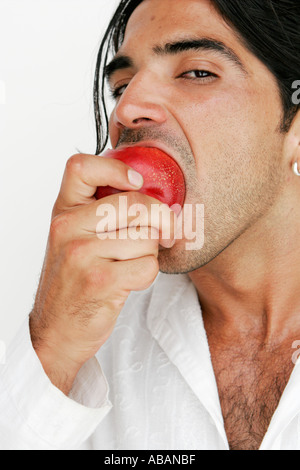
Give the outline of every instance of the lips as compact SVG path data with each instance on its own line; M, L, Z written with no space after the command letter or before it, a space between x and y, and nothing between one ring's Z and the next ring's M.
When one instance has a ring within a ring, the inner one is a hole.
M144 147L132 146L121 146L116 150L108 150L103 156L106 158L114 158L122 161L142 175L144 179L144 185L139 192L155 198L171 207L175 204L179 204L182 207L184 203L185 195L185 182L183 172L175 160L166 152L151 143L143 142ZM95 197L98 199L114 194L123 192L117 189L107 186L98 188Z

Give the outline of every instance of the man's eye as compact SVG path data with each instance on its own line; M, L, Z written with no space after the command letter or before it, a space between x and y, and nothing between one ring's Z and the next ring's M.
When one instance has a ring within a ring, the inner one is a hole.
M190 79L191 80L210 81L216 78L218 76L217 75L211 72L203 70L192 70L190 71L184 72L184 73L180 75L180 78Z
M217 79L217 75L211 72L204 70L193 70L182 73L178 78L183 78L189 80L194 80L206 82L213 81L216 77ZM122 86L112 87L110 91L112 98L116 100L121 97L128 85L129 84L123 84Z
M117 99L122 95L125 90L127 86L127 84L121 86L113 88L110 91L110 93L113 98L113 99Z

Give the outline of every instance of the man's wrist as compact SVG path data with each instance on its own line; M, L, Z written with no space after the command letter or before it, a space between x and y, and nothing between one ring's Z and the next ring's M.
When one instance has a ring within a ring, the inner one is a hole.
M67 396L72 388L72 387L76 377L81 367L66 360L62 361L61 357L57 356L51 351L44 348L45 349L34 349L39 359L46 374L49 378L52 384L60 390Z
M46 374L54 386L61 390L66 395L68 395L71 389L77 375L82 365L73 360L57 346L57 341L51 341L49 338L45 339L49 335L41 334L42 329L37 326L35 319L31 315L29 322L32 345L39 360Z

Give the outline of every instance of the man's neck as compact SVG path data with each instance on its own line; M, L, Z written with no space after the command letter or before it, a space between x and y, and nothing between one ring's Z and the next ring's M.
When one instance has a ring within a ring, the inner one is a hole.
M266 342L275 337L280 341L291 335L292 331L300 331L300 222L298 206L291 204L290 195L277 206L273 208L268 215L261 219L208 265L188 274L197 289L202 308L210 322L242 332L254 327L260 328Z

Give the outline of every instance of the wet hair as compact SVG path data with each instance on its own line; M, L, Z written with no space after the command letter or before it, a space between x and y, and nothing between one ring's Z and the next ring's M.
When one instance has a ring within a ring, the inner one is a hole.
M299 109L299 105L295 105L292 100L292 85L295 80L300 79L300 0L211 0L212 4L232 29L236 32L246 48L252 52L271 72L277 80L283 107L283 118L280 131L285 132L289 130L293 119ZM97 141L96 155L101 153L107 144L108 138L108 119L105 98L105 76L104 71L110 56L116 54L123 42L128 21L133 12L143 0L121 0L108 26L101 43L97 59L94 83L94 109L96 125Z

